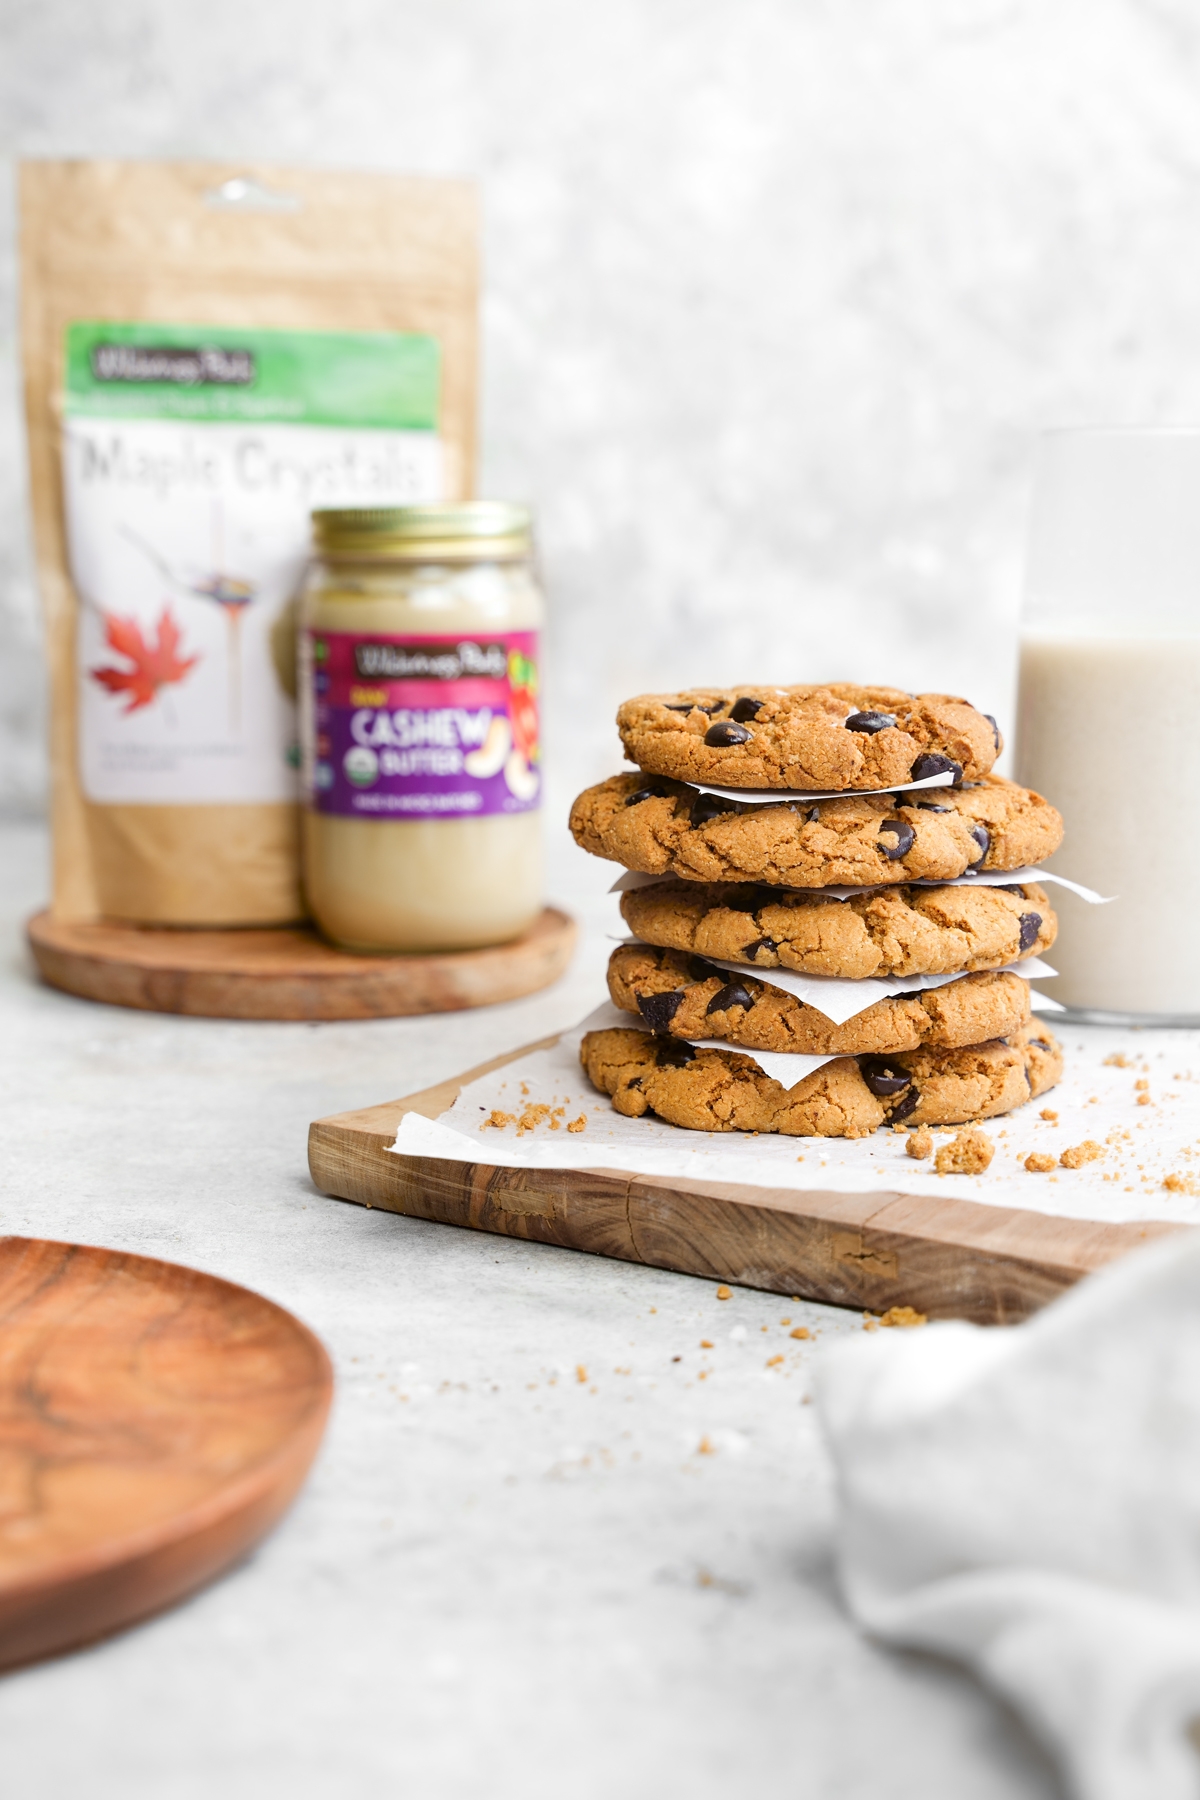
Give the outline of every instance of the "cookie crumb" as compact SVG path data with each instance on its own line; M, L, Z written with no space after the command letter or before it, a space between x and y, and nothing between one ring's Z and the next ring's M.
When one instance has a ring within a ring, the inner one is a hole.
M550 1106L540 1103L535 1103L524 1110L518 1122L518 1135L534 1131L537 1125L543 1122L550 1114Z
M764 1367L770 1368L778 1365L784 1363L784 1355L780 1353L768 1359Z
M516 1116L494 1109L483 1122L480 1129L491 1127L504 1130L508 1125L516 1123Z
M714 1346L713 1341L705 1339L700 1341L700 1347L703 1349L712 1349Z
M701 1438L697 1447L697 1454L706 1455L710 1455L715 1454L715 1447L708 1435L704 1434Z
M801 1340L808 1340L812 1337L809 1329L801 1326L795 1328L790 1331L789 1335L792 1339Z
M716 1289L716 1298L721 1301L729 1301L732 1297L732 1290L727 1286L723 1284Z
M567 1128L568 1132L573 1133L579 1133L585 1130L587 1122L586 1116L581 1114L577 1119L568 1123Z
M1124 1069L1132 1066L1129 1058L1123 1053L1112 1053L1104 1059L1104 1066L1110 1066Z
M1056 1168L1056 1160L1054 1156L1048 1154L1033 1152L1026 1157L1023 1165L1027 1172L1040 1173L1048 1172Z
M1147 1092L1142 1092L1137 1095L1136 1105L1141 1106L1149 1106L1153 1104L1150 1094Z
M1058 1112L1048 1107L1042 1109L1039 1116L1043 1120L1053 1123L1057 1123L1059 1118Z
M891 1128L893 1133L901 1135L907 1135L907 1127L902 1123L892 1123Z
M975 1129L960 1130L950 1143L942 1145L936 1153L935 1168L939 1174L954 1173L977 1174L985 1172L993 1159L994 1147L985 1133Z
M928 1324L928 1316L918 1311L909 1305L899 1305L888 1309L879 1319L880 1326L887 1328L911 1328Z
M920 1127L908 1136L906 1147L907 1156L917 1159L928 1158L933 1152L933 1140L932 1135L927 1127Z
M581 1364L576 1366L575 1375L577 1383L582 1384L586 1384L588 1378L586 1366Z
M1093 1140L1085 1140L1079 1144L1069 1147L1062 1152L1059 1159L1060 1166L1069 1169L1075 1169L1103 1157L1105 1153L1104 1148Z
M1198 1191L1195 1178L1172 1173L1168 1173L1163 1179L1162 1185L1168 1192L1195 1195Z

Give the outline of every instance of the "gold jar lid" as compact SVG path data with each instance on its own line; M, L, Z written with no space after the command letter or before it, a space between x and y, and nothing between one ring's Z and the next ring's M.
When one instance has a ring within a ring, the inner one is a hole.
M409 563L514 560L530 554L531 516L528 507L499 501L466 501L377 508L319 508L311 513L316 552L332 557Z

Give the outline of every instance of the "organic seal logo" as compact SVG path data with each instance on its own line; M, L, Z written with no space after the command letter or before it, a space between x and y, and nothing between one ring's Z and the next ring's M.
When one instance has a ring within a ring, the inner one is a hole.
M363 788L371 785L377 780L379 759L374 750L365 746L355 746L346 752L343 761L343 769L348 780L356 787Z

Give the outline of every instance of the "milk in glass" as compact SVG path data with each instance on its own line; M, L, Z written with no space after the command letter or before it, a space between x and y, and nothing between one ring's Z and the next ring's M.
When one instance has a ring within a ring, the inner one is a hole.
M1200 890L1200 430L1100 430L1053 433L1043 444L1035 484L1018 702L1017 780L1045 794L1064 813L1065 844L1048 865L1116 899L1112 905L1091 906L1064 896L1053 960L1060 973L1053 995L1075 1011L1200 1024L1200 964L1190 938Z

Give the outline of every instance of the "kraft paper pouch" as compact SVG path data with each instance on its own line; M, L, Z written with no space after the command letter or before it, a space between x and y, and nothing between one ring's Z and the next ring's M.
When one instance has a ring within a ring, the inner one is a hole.
M301 916L297 845L293 600L307 560L311 506L390 504L470 495L473 468L476 376L477 230L473 190L442 180L185 163L36 162L21 167L22 322L35 541L51 672L55 916L192 926L282 923Z

